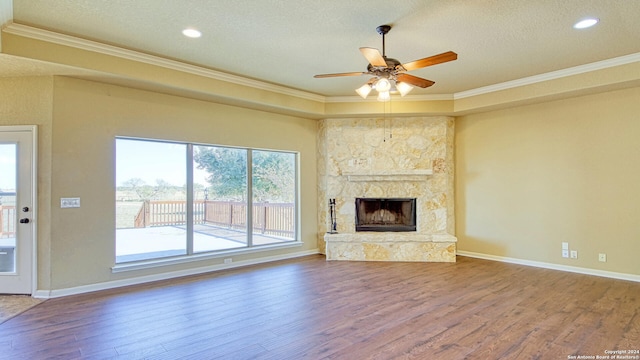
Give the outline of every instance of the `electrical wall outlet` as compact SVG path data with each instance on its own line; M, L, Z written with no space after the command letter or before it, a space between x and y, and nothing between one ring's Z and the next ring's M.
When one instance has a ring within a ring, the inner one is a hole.
M598 259L601 262L606 262L606 254L604 253L600 253Z
M571 250L570 255L571 258L573 259L577 259L578 257L578 251L576 250Z
M232 258L225 258L224 260L224 264L228 264L232 263Z

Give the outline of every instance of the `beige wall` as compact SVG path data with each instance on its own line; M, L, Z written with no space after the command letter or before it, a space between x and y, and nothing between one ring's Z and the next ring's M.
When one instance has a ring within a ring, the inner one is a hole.
M456 121L456 230L459 250L498 256L632 274L640 274L640 122L640 87L460 117ZM569 242L571 250L578 250L578 259L561 258L561 245L563 241ZM598 253L607 253L607 263L598 262Z
M638 165L640 158L640 87L460 117L456 119L456 232L459 250L463 251L640 275L640 267L637 255L640 251L640 169ZM114 262L114 135L135 136L240 146L299 151L301 163L302 247L268 252L266 256L313 250L317 247L318 211L316 168L316 121L69 78L26 77L0 79L0 125L18 125L35 124L39 126L38 229L38 290L61 289L147 275L159 269L112 274L110 268ZM59 209L59 197L82 197L82 209ZM191 264L166 267L159 271L172 271L218 264L223 261L214 259ZM567 241L580 255L577 260L561 258L561 241ZM257 259L261 254L246 254L233 260ZM599 252L607 253L608 263L597 262Z
M295 151L300 153L301 232L304 244L300 247L234 256L234 262L268 256L277 256L316 249L316 122L311 120L268 113L70 78L57 77L45 79L4 81L0 83L3 101L0 124L40 124L40 204L40 231L38 245L41 252L50 249L50 263L44 255L40 260L39 290L54 290L142 276L163 271L174 271L219 264L223 259L214 259L156 269L112 274L111 268L114 264L115 216L115 143L114 136L130 136ZM81 197L82 208L77 209L59 209L60 197ZM12 94L10 110L6 110L5 92ZM48 102L33 102L30 98L49 96ZM41 224L50 219L50 228L42 228ZM50 180L50 191L42 185Z
M23 77L21 78L0 78L0 126L31 125L38 125L38 217L37 222L38 230L38 288L50 288L50 229L51 157L52 110L53 104L53 77Z

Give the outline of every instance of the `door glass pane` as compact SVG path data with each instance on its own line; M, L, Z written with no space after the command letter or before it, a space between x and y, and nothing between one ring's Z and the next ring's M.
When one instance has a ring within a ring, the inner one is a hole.
M243 247L247 247L247 150L212 146L194 146L193 162L194 180L194 252L203 252Z
M127 139L116 139L116 259L117 263L182 255L186 254L187 235L186 228L187 221L186 174L186 156L187 146L183 144Z
M16 271L16 225L17 221L16 202L17 179L16 174L17 167L16 160L16 144L0 144L0 273L12 273Z
M295 166L295 154L291 153L253 150L252 155L253 225L252 236L254 245L262 245L295 240L295 213L296 175Z

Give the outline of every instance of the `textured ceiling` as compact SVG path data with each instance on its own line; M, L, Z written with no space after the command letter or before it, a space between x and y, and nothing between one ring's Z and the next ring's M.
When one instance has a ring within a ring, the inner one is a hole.
M451 50L459 54L458 60L414 71L410 73L435 81L436 85L427 89L418 89L411 94L450 94L630 54L640 53L640 1L634 0L368 0L253 0L135 0L13 0L13 22L96 41L327 96L354 95L353 89L367 81L368 77L314 79L313 74L364 71L368 64L357 49L364 46L381 49L381 36L374 30L378 25L389 24L394 27L386 37L386 55L407 62ZM600 23L591 29L576 30L571 27L576 21L587 16L600 17ZM204 33L200 39L185 38L180 31L186 27L195 27ZM0 77L11 69L0 58Z

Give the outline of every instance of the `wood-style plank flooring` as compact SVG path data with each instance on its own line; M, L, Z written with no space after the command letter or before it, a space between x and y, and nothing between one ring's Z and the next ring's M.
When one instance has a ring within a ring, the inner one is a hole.
M455 263L326 262L322 255L302 258L125 288L49 300L0 325L0 359L279 359L567 359L572 355L605 355L606 350L640 350L640 283L577 274L462 257Z

